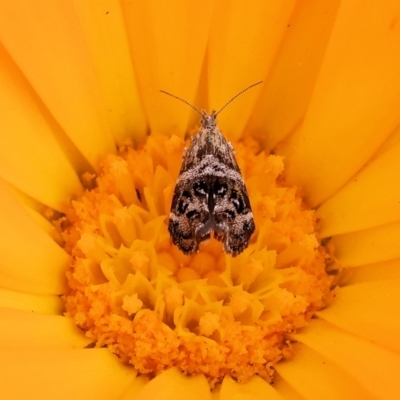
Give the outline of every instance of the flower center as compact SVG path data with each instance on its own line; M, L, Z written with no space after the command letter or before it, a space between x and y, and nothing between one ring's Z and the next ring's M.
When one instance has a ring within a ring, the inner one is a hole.
M199 253L186 257L171 241L167 228L172 196L182 157L184 141L176 137L151 136L139 151L128 144L122 146L118 154L106 157L93 190L87 190L70 203L67 215L57 223L72 259L67 275L70 289L65 299L67 313L98 347L107 346L124 362L131 363L140 373L152 376L175 365L187 374L204 373L212 386L227 374L242 382L257 374L271 382L276 362L291 357L293 350L285 335L307 325L314 313L329 302L333 279L326 271L329 255L316 238L314 212L306 208L295 188L286 186L283 176L284 165L280 157L259 152L256 143L249 140L244 144L234 144L238 161L245 180L252 206L256 228L247 249L234 258L223 253L222 244L213 238L201 244Z

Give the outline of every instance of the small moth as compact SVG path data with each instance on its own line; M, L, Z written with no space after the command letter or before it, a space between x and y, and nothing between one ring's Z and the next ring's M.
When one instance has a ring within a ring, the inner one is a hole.
M169 218L168 228L172 241L184 254L188 255L198 252L200 243L210 238L212 231L215 238L223 243L224 252L236 257L248 246L250 238L255 229L255 225L247 190L235 157L235 152L231 144L227 141L218 128L216 118L219 113L238 96L261 82L257 82L238 93L217 112L213 110L210 115L178 97L162 90L162 92L178 99L189 105L201 115L200 128L199 132L193 136L190 146L186 149L182 160L182 164L174 191Z

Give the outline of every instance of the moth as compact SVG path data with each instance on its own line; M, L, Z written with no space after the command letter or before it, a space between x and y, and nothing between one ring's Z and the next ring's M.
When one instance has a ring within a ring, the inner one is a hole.
M192 137L191 143L184 153L181 167L173 195L168 224L168 228L172 241L184 254L189 255L199 251L200 243L210 238L212 231L215 238L223 243L223 248L226 253L236 256L248 247L249 241L255 229L255 225L247 189L235 157L235 152L232 146L222 134L217 125L217 115L231 102L237 97L249 89L261 83L257 82L238 93L217 112L214 110L209 114L178 97L162 90L162 92L178 99L189 105L201 115L200 128L199 132Z

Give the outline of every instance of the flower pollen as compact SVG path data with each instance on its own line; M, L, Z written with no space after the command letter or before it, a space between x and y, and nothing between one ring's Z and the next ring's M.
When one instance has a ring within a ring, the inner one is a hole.
M333 279L326 271L330 256L319 243L315 230L316 219L313 211L307 209L297 190L285 184L283 158L258 151L256 142L235 143L237 158L247 185L256 225L256 230L247 249L234 258L224 253L220 242L213 238L201 244L199 253L189 256L184 255L172 244L167 228L169 209L185 143L181 138L152 135L139 150L127 143L120 147L118 155L109 155L101 166L95 188L86 191L69 204L66 216L59 221L58 226L72 261L67 273L69 291L65 298L66 312L98 347L107 346L124 362L131 364L139 373L154 376L168 368L177 367L185 374L204 374L212 386L228 375L240 381L248 381L255 373L271 383L274 372L274 364L293 355L294 350L286 335L307 325L315 312L325 306L331 298Z

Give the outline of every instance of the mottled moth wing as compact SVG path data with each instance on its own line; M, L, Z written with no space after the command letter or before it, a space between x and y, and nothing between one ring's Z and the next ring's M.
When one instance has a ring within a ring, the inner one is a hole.
M201 129L198 134L193 137L190 145L183 156L182 165L174 192L169 220L169 230L173 243L178 246L183 253L190 254L198 251L200 243L210 237L212 230L214 233L214 237L223 243L225 252L234 256L240 253L247 247L255 226L246 187L237 164L234 151L230 143L228 143L216 125L216 116L214 111L209 115L202 111Z

